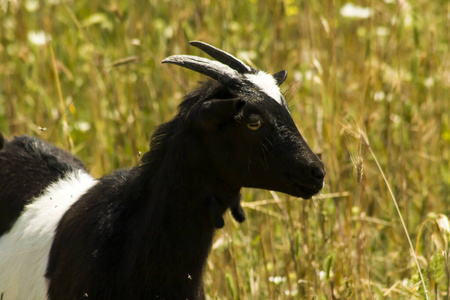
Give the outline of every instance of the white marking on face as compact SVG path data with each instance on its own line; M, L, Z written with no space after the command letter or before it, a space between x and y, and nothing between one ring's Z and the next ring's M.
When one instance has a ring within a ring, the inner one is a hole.
M245 74L245 77L254 84L260 88L263 92L274 100L281 105L283 105L282 100L282 96L279 88L276 81L273 76L262 71L258 71L258 73L256 74Z
M3 292L5 299L47 299L47 281L45 275L49 252L54 238L55 230L61 218L74 202L96 183L95 178L82 171L77 171L69 174L64 178L52 184L44 190L42 195L34 199L28 204L9 232L0 237L0 296Z

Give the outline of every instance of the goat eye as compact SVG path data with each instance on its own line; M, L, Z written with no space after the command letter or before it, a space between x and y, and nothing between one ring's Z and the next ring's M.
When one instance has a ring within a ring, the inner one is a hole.
M258 130L262 125L260 121L256 121L258 122L249 123L248 122L247 127L252 130Z

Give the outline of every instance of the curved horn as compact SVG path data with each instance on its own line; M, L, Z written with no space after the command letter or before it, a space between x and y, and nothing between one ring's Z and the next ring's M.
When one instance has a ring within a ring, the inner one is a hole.
M232 69L228 66L216 61L213 61L208 59L195 56L185 55L173 55L163 60L162 63L170 63L178 65L182 67L187 68L192 70L203 74L212 78L225 85L229 85L238 82L238 75L236 71Z
M190 41L189 44L200 49L218 61L228 66L242 74L248 73L252 73L252 68L248 66L240 60L232 55L226 52L206 43L199 41Z

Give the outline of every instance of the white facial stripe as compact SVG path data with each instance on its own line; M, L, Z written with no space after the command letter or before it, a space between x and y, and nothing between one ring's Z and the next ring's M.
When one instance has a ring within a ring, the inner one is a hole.
M52 184L43 191L42 195L34 199L26 207L9 232L0 237L0 294L4 293L5 299L47 299L47 282L44 276L48 261L48 256L56 228L60 219L75 201L97 182L92 177L82 171L75 171L64 178Z
M254 84L260 88L263 92L274 100L281 105L283 105L282 103L282 99L280 90L273 76L262 71L258 71L258 73L256 74L245 74L245 77Z

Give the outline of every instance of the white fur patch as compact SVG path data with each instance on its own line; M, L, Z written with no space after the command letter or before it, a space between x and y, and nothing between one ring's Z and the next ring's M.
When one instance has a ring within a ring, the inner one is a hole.
M263 92L274 100L281 105L283 105L282 102L282 96L279 88L276 81L273 76L262 71L258 71L258 73L256 74L245 74L246 78L261 89Z
M48 261L48 257L57 224L63 215L77 199L96 183L95 179L81 170L67 175L64 179L58 181L46 188L43 195L36 198L26 207L9 232L0 237L0 296L3 292L3 300L26 299L47 299L47 283L44 277Z

